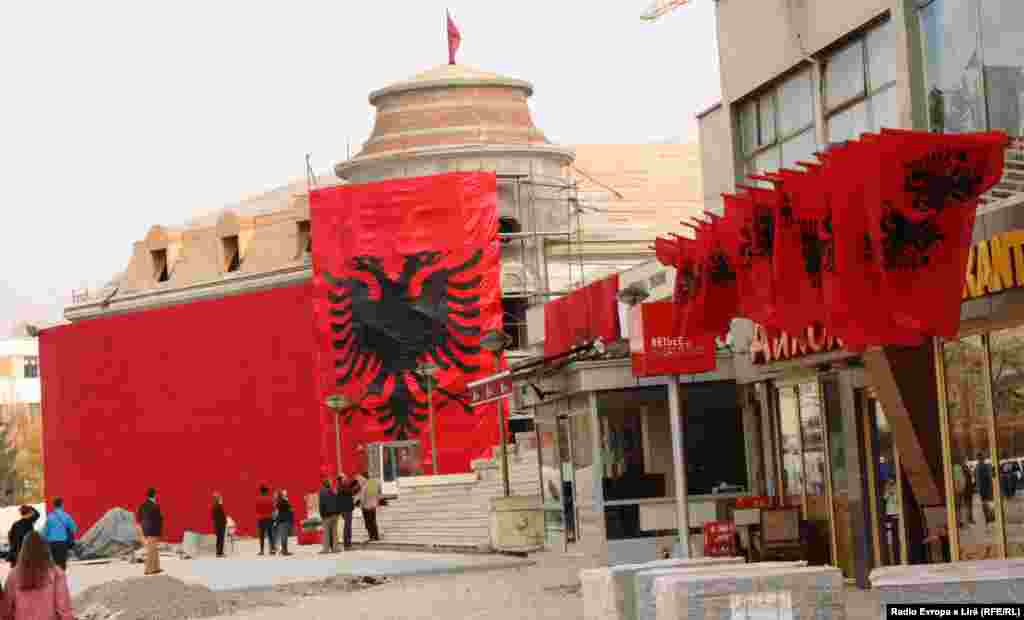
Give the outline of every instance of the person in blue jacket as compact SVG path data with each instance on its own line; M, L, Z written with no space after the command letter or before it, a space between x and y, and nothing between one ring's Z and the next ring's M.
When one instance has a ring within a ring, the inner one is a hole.
M73 518L64 510L63 499L58 497L53 500L53 510L47 517L43 534L49 544L54 563L65 571L69 551L73 547L75 536L79 530Z

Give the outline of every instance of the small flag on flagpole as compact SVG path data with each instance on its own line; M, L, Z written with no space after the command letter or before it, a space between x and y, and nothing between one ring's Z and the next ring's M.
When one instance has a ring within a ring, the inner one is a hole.
M446 27L449 52L449 65L455 65L455 56L461 44L461 35L459 30L448 11L446 11Z

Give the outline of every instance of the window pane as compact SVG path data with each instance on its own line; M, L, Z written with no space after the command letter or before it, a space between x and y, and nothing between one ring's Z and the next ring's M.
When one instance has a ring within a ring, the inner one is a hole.
M744 154L750 155L756 149L758 142L757 115L757 107L755 101L750 101L742 105L740 116L740 122L741 136Z
M999 478L1002 489L1007 537L1007 553L1010 558L1024 557L1024 463L1024 326L992 333L990 342L992 359L993 404L995 413L999 462Z
M873 91L897 79L897 73L895 60L896 44L895 39L896 29L889 20L867 34L868 71L869 89Z
M780 87L778 92L779 108L779 133L783 137L814 123L814 106L811 74L809 70L800 73L785 81Z
M925 50L929 116L932 132L966 132L984 130L986 126L981 80L982 76L978 40L978 17L976 3L959 0L936 0L919 11Z
M884 90L873 95L870 100L870 105L872 116L872 131L876 132L883 128L900 128L899 101L899 90L898 86L892 86Z
M828 122L829 126L829 142L839 142L857 138L863 133L867 132L869 126L866 101L862 101L831 117Z
M829 108L833 108L842 103L863 94L865 90L863 48L862 41L856 41L832 54L829 58L826 65L826 104Z
M803 486L803 467L800 430L800 422L795 389L791 387L778 389L778 399L780 422L780 437L783 467L783 478L785 501L787 506L798 506L802 504Z
M759 145L766 145L774 143L776 138L775 125L775 113L774 94L770 93L760 98L758 109L760 122L760 141Z
M782 167L789 168L797 168L796 162L801 161L814 161L814 152L818 150L815 138L815 133L813 127L783 143L781 156Z
M994 511L994 490L998 474L992 463L988 431L991 415L991 411L984 370L985 352L980 338L976 336L944 344L944 352L952 475L957 498L956 505L957 519L961 542L961 560L970 560L997 557L997 527Z
M990 129L1001 129L1014 136L1024 135L1024 44L1021 40L1021 30L1024 23L1024 3L1020 0L986 0L980 4L981 18L981 27L988 112Z
M779 147L773 147L759 153L753 160L754 170L760 173L774 171L780 168Z

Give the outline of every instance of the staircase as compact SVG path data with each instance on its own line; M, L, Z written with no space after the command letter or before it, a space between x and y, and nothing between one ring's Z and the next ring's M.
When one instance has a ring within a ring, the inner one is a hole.
M399 496L377 510L377 517L382 546L397 545L485 551L492 549L490 529L490 500L504 495L499 456L501 448L494 448L490 459L474 460L471 473L443 476L428 476L404 479L400 484ZM538 457L536 449L531 446L518 446L509 445L509 473L511 494L519 496L537 496L540 491ZM354 517L353 540L359 542L366 538L361 512L357 510Z
M983 196L981 201L984 206L994 208L1011 201L1024 199L1024 139L1012 139L1010 144L1006 151L1006 162L1003 176L999 183Z

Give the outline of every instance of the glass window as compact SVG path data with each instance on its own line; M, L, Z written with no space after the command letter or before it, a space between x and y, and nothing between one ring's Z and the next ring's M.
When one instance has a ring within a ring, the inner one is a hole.
M778 92L779 112L779 134L785 137L814 123L814 107L813 90L811 74L810 70L805 70L785 81L780 87Z
M828 59L825 69L826 105L831 109L865 93L864 64L864 50L862 41L858 40L835 52Z
M774 143L776 138L774 91L761 97L758 104L760 145L766 145Z
M714 382L688 385L685 389L685 400L684 433L686 456L688 493L694 495L746 492L748 485L747 457L742 412L739 403L736 384L731 382Z
M987 126L983 99L981 58L979 46L979 20L977 4L962 0L936 0L920 9L919 14L925 50L929 117L932 132L966 132L984 130ZM1006 24L1019 30L1019 25Z
M25 357L24 366L24 378L39 378L39 364L38 357L35 356Z
M839 142L858 138L862 134L868 131L869 126L867 101L861 101L829 118L828 124L829 130L828 134L830 142Z
M1021 39L1021 31L1024 24L1024 3L1020 0L985 0L979 3L981 22L981 34L989 128L1003 130L1014 136L1024 135L1024 44Z
M867 33L866 41L868 58L868 74L869 90L874 91L897 80L897 71L895 59L896 55L896 29L889 20Z
M999 463L998 476L1002 491L1007 541L1007 555L1012 558L1024 557L1024 326L992 333L990 340L993 395Z
M787 505L798 506L802 504L803 488L803 468L799 413L795 389L791 387L778 389L778 398L780 421L780 440L782 455L784 491Z
M872 116L871 131L878 132L882 128L897 128L901 126L899 115L899 90L896 86L891 86L871 96L870 101L870 105Z
M992 414L989 401L989 391L985 381L985 351L981 338L976 336L944 344L944 354L952 466L961 552L960 560L974 560L998 557L998 534L994 506L997 471L992 462L988 430Z
M785 142L781 146L781 167L790 168L797 168L796 162L801 161L810 161L814 159L814 153L818 150L816 141L814 128L812 127Z
M740 113L741 136L742 140L744 154L748 155L753 153L756 149L758 145L758 121L756 101L749 101L742 106Z
M753 169L757 172L764 173L762 172L776 171L780 166L780 155L778 147L772 147L760 152L753 160Z

